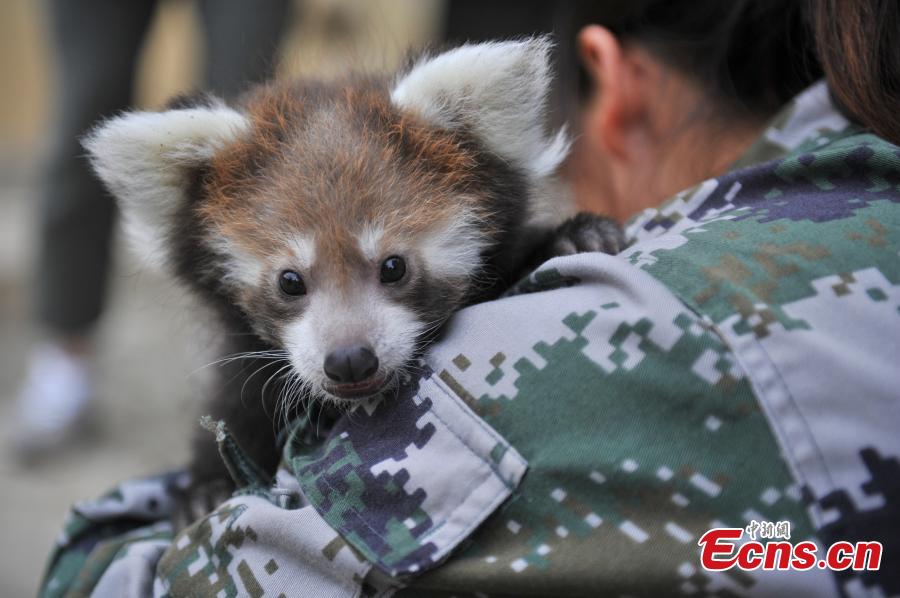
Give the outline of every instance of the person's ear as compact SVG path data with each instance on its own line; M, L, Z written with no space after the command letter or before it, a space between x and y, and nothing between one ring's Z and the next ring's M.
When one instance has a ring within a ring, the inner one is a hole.
M616 36L606 28L598 25L589 25L581 30L578 36L578 50L584 66L591 77L595 90L590 106L588 126L597 129L592 131L612 156L622 159L634 158L635 142L645 137L647 123L647 99L644 92L647 88L641 64L633 60Z

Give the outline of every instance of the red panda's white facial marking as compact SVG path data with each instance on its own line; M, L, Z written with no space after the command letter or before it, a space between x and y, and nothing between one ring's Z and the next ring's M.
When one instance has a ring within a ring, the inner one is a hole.
M311 268L316 258L316 248L314 238L310 235L297 234L287 239L287 246L291 259L296 260L296 264L301 268L306 269Z
M384 236L385 232L383 225L376 223L371 223L364 226L361 231L357 234L357 244L360 250L365 257L370 260L376 260L379 256L382 250L381 242Z

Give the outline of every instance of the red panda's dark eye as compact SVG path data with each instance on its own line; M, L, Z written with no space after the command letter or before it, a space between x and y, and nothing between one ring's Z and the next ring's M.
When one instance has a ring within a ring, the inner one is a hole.
M286 295L297 296L304 295L306 292L306 288L302 278L297 272L290 270L285 270L280 273L279 278L279 287Z
M406 265L404 259L399 256L391 256L382 263L380 271L380 280L384 283L392 283L400 281L404 276L406 272Z

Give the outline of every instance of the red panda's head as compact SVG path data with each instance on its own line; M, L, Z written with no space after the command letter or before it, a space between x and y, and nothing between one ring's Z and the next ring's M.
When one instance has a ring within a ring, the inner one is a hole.
M157 113L131 112L104 122L84 141L96 171L118 199L128 231L147 260L168 266L183 280L215 302L229 306L261 338L286 351L299 381L312 393L342 399L373 395L398 377L427 339L449 316L516 259L503 253L520 246L521 231L535 216L533 201L566 152L565 137L547 138L542 124L549 82L548 41L533 40L463 46L419 61L392 81L361 78L330 84L274 84L256 89L236 108L210 98Z

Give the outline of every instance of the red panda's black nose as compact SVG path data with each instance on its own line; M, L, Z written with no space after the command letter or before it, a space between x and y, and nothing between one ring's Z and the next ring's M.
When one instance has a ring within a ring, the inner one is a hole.
M357 346L337 349L326 356L324 363L324 370L326 374L332 381L340 383L354 383L361 382L371 377L377 372L379 365L378 358L371 349L363 346Z

